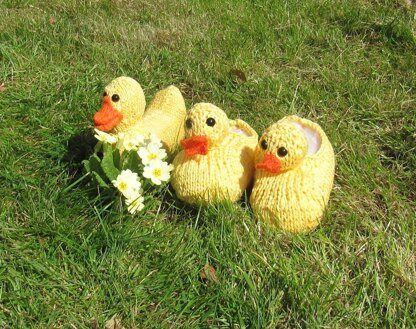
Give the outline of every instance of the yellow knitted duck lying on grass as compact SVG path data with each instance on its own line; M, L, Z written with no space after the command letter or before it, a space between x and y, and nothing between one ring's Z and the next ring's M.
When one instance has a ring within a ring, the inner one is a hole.
M209 103L198 103L191 108L186 118L185 124L186 128L186 139L180 141L183 149L175 158L173 162L174 168L171 178L171 182L179 199L191 204L203 204L220 202L226 200L235 201L239 199L253 178L254 172L254 151L258 138L257 134L248 124L241 120L229 120L224 111Z
M254 187L250 198L250 202L254 213L261 219L284 230L295 233L309 231L315 228L320 222L329 199L333 183L335 164L335 158L332 146L324 132L319 125L308 120L293 116L288 116L269 127L260 138L255 154L256 169Z
M158 92L145 112L145 99L143 91L139 83L134 79L127 77L118 77L109 83L105 88L102 107L94 116L95 129L116 134L124 133L127 138L133 138L138 134L146 136L150 133L155 133L164 145L168 152L172 153L175 149L180 141L184 136L184 120L186 113L185 103L182 95L178 88L170 86Z

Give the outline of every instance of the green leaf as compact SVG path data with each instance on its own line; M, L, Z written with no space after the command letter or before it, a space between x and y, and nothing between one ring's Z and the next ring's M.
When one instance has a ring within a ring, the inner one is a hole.
M105 188L109 188L109 186L97 172L93 171L92 170L91 174L93 178L94 181L101 187Z
M108 144L104 144L103 147L103 151L104 153L103 158L101 162L101 167L105 174L108 178L110 181L115 180L120 173L120 170L115 166L113 156L113 149L112 145Z
M92 178L95 183L102 187L108 187L108 181L107 177L102 168L101 163L101 159L95 154L94 154L88 159L90 160L85 160L83 161L85 172L90 173Z
M90 161L88 160L83 160L82 162L84 169L85 173L89 173L91 172L90 165Z
M120 151L118 148L114 148L113 151L113 162L115 166L117 169L121 169L120 166L121 166L120 159L121 158Z
M100 176L104 176L105 175L101 167L101 159L95 154L91 156L89 160L89 164L90 172L92 172L94 171L100 174L103 174Z
M141 165L141 163L138 155L137 152L133 151L129 151L131 152L125 153L125 159L124 157L122 168L125 169L129 169L136 172L140 171L138 170Z
M98 141L94 148L94 153L97 154L101 149L103 145L103 143L104 142Z

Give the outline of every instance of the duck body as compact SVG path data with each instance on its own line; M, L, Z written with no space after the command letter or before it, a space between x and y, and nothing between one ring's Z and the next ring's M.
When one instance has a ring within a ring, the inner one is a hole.
M321 127L311 121L294 116L290 116L281 120L267 129L261 138L256 150L256 165L255 180L250 200L253 211L259 218L274 226L293 233L307 232L319 225L327 205L333 184L335 165L335 158L332 146ZM273 162L270 150L274 152L279 162ZM264 139L267 142L262 145Z
M172 85L156 93L156 94L153 100L147 108L142 118L125 131L126 135L133 137L139 134L146 136L154 132L162 142L165 148L169 153L173 153L179 145L179 141L183 139L185 135L184 126L184 120L186 113L185 103L182 95L179 89Z
M229 120L220 109L211 104L201 103L195 105L190 111L187 121L187 139L181 142L185 149L178 153L173 162L174 168L171 179L171 183L179 199L191 204L202 204L215 203L227 200L232 201L237 201L253 179L254 171L254 150L257 143L257 134L248 124L241 120ZM215 132L215 127L204 127L208 121L215 118L220 133ZM207 142L206 147L202 146L203 140ZM194 124L190 127L191 120Z
M121 135L125 138L133 138L137 135L142 135L147 136L151 133L156 134L161 141L168 152L173 153L177 147L179 142L184 136L184 129L183 124L186 113L185 103L182 95L178 88L174 86L170 86L158 92L145 111L146 104L144 94L140 84L132 78L126 77L119 77L110 82L105 88L102 107L94 116L94 124L96 129L108 132L114 135Z

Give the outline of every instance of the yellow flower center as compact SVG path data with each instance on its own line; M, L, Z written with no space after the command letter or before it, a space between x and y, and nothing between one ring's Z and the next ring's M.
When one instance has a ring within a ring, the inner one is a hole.
M157 178L160 177L162 173L160 169L158 168L157 168L153 170L153 176Z
M148 158L149 161L157 159L157 155L154 153L149 153Z
M129 185L125 182L120 182L118 186L118 187L120 191L124 191L127 190L128 186Z

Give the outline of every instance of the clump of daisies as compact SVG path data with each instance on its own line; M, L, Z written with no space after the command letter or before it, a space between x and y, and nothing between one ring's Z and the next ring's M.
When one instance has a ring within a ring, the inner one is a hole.
M145 207L145 202L146 198L151 198L152 194L166 185L170 178L170 173L173 169L172 165L166 161L167 153L158 137L154 133L147 136L138 135L134 136L129 136L121 134L114 135L95 129L95 137L98 141L93 154L90 159L84 161L84 166L87 172L93 179L96 184L102 188L107 189L114 190L121 194L128 211L132 214L139 212Z

